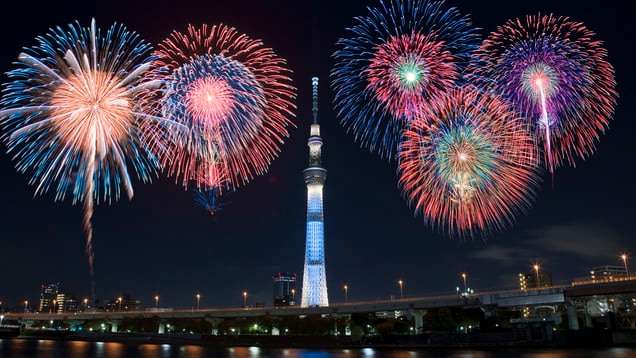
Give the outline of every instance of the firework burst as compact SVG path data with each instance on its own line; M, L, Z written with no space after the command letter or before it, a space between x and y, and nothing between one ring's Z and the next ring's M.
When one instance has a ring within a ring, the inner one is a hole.
M159 88L149 93L144 103L147 112L173 121L166 127L153 121L145 130L151 149L159 158L166 171L187 188L190 181L197 181L197 186L215 187L217 185L198 181L202 172L208 172L212 166L223 176L223 180L230 189L245 184L255 176L264 173L280 150L280 146L289 135L287 129L292 123L295 93L295 88L291 86L284 60L276 56L272 49L264 47L262 42L239 33L234 29L222 25L209 27L205 25L199 28L189 26L186 34L175 31L169 37L159 44L152 70L147 76L147 81L161 83Z
M461 16L456 8L443 9L443 1L413 0L394 0L386 4L382 1L380 8L369 9L369 16L356 18L357 24L349 30L354 36L339 39L337 43L341 48L333 54L336 62L331 74L331 85L335 92L334 102L341 122L348 132L353 132L356 140L364 147L392 160L396 151L400 131L428 102L430 97L449 91L456 85L462 71L469 61L471 52L479 46L480 38L467 17Z
M504 102L470 87L454 90L433 100L422 118L413 119L406 128L398 153L398 169L399 185L410 206L414 208L416 215L421 213L426 223L452 236L471 237L478 233L484 234L504 228L511 223L516 215L530 207L537 185L536 175L537 159L531 136L514 110Z
M575 165L576 159L589 157L595 151L595 144L609 125L617 100L613 67L606 60L607 52L602 46L602 42L593 38L595 34L579 22L573 22L565 17L538 14L508 21L491 33L476 52L467 74L476 84L487 88L511 102L532 126L538 147L542 148L544 160L550 172L565 164Z
M147 181L156 174L157 166L150 158L139 139L138 122L143 113L138 112L137 101L143 91L138 80L149 67L151 47L123 26L114 23L103 37L93 18L90 27L82 27L77 23L64 30L59 27L37 38L38 45L24 50L18 57L18 67L7 74L13 80L5 84L1 105L0 117L4 131L3 138L20 172L29 174L36 196L52 190L56 201L71 195L74 204L81 201L84 205L84 227L87 237L86 248L93 278L92 217L94 204L119 199L121 186L131 199L133 191L129 167L133 168L141 180Z

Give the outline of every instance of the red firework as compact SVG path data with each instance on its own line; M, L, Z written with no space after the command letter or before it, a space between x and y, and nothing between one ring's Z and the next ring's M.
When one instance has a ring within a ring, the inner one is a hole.
M266 172L270 164L280 151L280 147L289 134L286 128L292 125L295 90L288 75L291 71L285 67L285 61L277 56L272 49L264 47L262 43L223 25L209 27L205 25L199 28L189 26L187 33L174 32L158 46L152 72L147 75L147 86L158 85L146 98L145 109L158 117L171 119L170 124L147 123L146 130L147 138L169 175L174 175L186 187L191 180L196 181L198 186L210 186L210 170L221 174L222 182L231 188L245 184L255 176Z
M453 236L465 237L502 229L512 222L516 214L529 208L533 200L537 185L536 175L537 159L532 139L525 126L511 106L497 98L483 93L470 86L431 99L428 109L422 117L412 120L405 130L398 156L399 185L410 206L424 217L425 222Z
M376 97L395 118L409 120L414 117L431 96L451 90L459 77L459 71L455 57L447 47L446 43L438 37L437 33L423 34L413 32L409 35L393 36L383 43L376 46L375 55L371 58L369 66L362 73L367 76L368 83L366 89L373 92Z

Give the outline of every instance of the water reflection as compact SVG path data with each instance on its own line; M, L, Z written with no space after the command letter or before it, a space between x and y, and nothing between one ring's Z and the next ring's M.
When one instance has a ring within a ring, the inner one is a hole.
M338 349L325 350L288 348L284 349L273 349L254 347L239 347L229 348L187 345L114 343L92 342L8 339L0 340L0 358L6 358L171 358L443 358L586 358L636 358L636 348L605 348L601 349L569 348L516 348L476 349L390 349L386 348Z

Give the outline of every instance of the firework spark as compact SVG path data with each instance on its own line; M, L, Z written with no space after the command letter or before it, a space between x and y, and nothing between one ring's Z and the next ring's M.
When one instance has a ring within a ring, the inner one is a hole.
M341 48L333 54L336 62L331 74L332 80L331 85L335 92L334 102L342 125L350 132L354 133L356 141L368 149L392 160L396 151L400 131L428 102L430 97L449 91L456 85L461 73L470 59L471 52L479 46L480 38L467 17L461 15L456 8L444 9L442 1L413 0L395 0L386 5L383 1L380 8L369 9L369 16L356 18L357 25L349 29L353 36L339 39L337 43Z
M212 215L223 209L228 204L220 200L235 191L229 188L229 183L226 168L210 162L207 166L202 165L198 167L198 172L194 180L199 184L194 190L194 196L195 202L204 208Z
M223 201L232 191L227 191L220 187L217 186L213 187L207 187L204 189L194 189L194 198L196 202L212 215L214 215L223 209L229 204Z
M575 165L576 159L589 157L595 151L595 143L607 128L617 102L616 85L613 68L606 59L607 53L599 40L594 39L595 34L579 22L573 22L565 17L538 14L508 21L491 33L476 52L468 70L468 75L475 84L488 88L512 103L532 126L537 144L544 152L543 157L550 172L566 164Z
M414 208L416 214L421 214L427 224L438 228L452 236L471 237L478 233L484 235L492 231L500 230L511 224L515 216L529 208L533 200L537 185L536 175L537 161L532 139L516 112L503 101L470 87L465 87L441 96L432 101L423 117L412 120L406 128L398 153L398 167L399 185L410 206Z
M168 127L158 126L154 123L146 128L146 135L153 151L160 159L165 170L186 188L191 180L197 181L197 186L216 187L199 181L201 171L206 171L213 165L224 175L224 180L230 189L245 184L255 176L264 173L280 150L280 146L289 135L287 128L292 125L295 90L288 75L291 71L284 67L286 61L276 56L272 49L264 47L262 41L253 39L223 25L209 27L204 24L200 29L189 25L187 33L174 31L171 36L159 44L152 70L147 77L148 81L161 83L161 87L147 95L145 103L148 112L172 120L175 124Z
M55 201L71 195L73 203L83 202L87 252L94 293L94 279L91 219L94 205L102 200L109 203L120 196L120 186L131 199L134 194L129 170L131 166L142 181L149 181L157 172L157 166L146 153L138 135L138 119L144 114L137 112L136 101L142 91L138 80L149 67L151 47L123 26L114 23L103 37L93 18L90 27L82 27L77 23L69 25L68 32L59 27L37 38L38 45L24 50L18 57L18 67L7 74L13 81L5 84L0 117L4 132L3 137L19 171L30 175L30 184L35 185L35 195L55 190Z

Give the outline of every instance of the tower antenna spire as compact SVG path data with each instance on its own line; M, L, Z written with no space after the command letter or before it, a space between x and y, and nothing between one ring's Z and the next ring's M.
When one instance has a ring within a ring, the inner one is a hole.
M313 120L313 124L318 124L318 77L313 77L312 80L312 95L313 101L312 110Z

